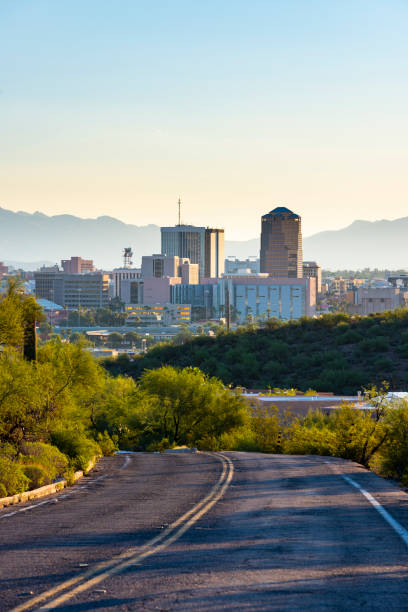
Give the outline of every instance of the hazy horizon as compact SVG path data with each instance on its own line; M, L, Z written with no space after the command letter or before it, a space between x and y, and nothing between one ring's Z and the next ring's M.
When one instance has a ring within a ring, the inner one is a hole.
M160 225L152 222L148 222L141 224L131 222L114 215L115 214L105 215L85 216L78 214L74 214L68 211L47 214L39 210L32 211L22 210L12 210L0 204L0 209L7 210L15 213L30 214L36 214L36 213L50 217L55 216L62 216L67 215L76 217L84 220L89 219L95 220L99 217L109 217L126 224L135 225L139 227L143 227L153 225L160 227ZM305 238L313 236L318 233L329 231L335 231L345 229L354 222L359 221L373 223L383 221L387 221L392 222L404 217L398 217L391 219L385 219L387 218L369 220L367 219L354 219L346 225L338 228L329 228L323 229L318 232L313 232L306 234L303 230L303 224L302 227L302 236ZM233 242L240 241L251 241L260 238L260 229L257 235L248 237L236 238L227 235L226 239ZM209 224L203 223L197 223L196 226L206 226ZM171 223L168 225L176 225L176 221L175 223ZM405 217L408 218L408 211ZM260 218L258 223L261 223Z

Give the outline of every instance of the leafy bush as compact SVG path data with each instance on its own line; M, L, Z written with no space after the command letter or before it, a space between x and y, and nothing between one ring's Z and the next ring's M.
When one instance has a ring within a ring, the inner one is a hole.
M8 496L23 492L27 490L29 485L29 480L24 471L23 466L17 463L17 462L6 456L0 456L0 480L2 495Z
M30 464L28 465L24 465L24 472L29 480L29 488L32 489L38 488L51 483L52 481L49 477L47 470L41 465Z
M251 429L254 435L254 440L259 451L264 452L280 452L279 439L281 426L277 409L274 407L259 407L254 409L251 419Z
M248 426L239 428L234 431L222 434L219 440L219 446L221 450L243 451L250 452L254 452L259 451L258 443L255 437L253 430Z
M21 461L26 465L35 468L41 468L44 473L44 484L47 484L55 480L57 476L63 476L68 466L68 458L55 446L39 442L30 443L26 441L20 448L22 454ZM25 473L32 481L32 478L25 468Z
M360 353L369 352L367 353L373 352L384 351L388 349L389 343L388 339L382 336L378 336L374 338L368 338L361 341L358 346Z
M70 466L77 470L81 470L86 471L90 461L95 457L102 455L100 447L95 441L91 440L82 432L76 430L60 428L51 433L51 441L60 451L69 457L70 461Z
M103 456L110 456L114 455L117 449L117 446L107 432L105 430L103 434L99 432L97 435L97 443L101 451Z
M408 486L408 404L405 402L399 407L392 408L388 413L386 418L387 432L388 434L387 439L381 451L381 470L385 475L402 480L405 485Z
M390 358L386 356L382 356L375 359L374 364L375 368L380 371L384 371L389 372L387 371L392 371L393 367L393 360Z
M328 456L334 454L332 450L336 447L335 440L335 434L327 427L321 428L317 426L307 427L302 426L301 422L297 422L288 430L283 449L285 453L294 454L311 454Z
M362 335L356 331L354 330L349 329L342 334L337 338L336 339L336 344L340 345L349 344L353 344L361 341L362 339Z

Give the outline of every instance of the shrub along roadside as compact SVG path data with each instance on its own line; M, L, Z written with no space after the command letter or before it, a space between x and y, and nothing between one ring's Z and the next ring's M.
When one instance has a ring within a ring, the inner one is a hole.
M107 384L107 375L81 344L71 345L55 339L37 348L35 334L36 324L42 317L41 309L32 297L25 295L23 285L13 278L0 298L0 496L7 496L46 484L60 477L72 474L78 467L85 468L91 457L101 454L100 439L104 452L110 452L113 444L105 439L103 431L95 431L89 419L89 409L93 402L103 402L104 389ZM52 440L62 429L67 433L63 440ZM64 453L69 446L69 453Z
M29 478L24 472L23 466L15 461L11 458L6 456L0 456L0 497L4 497L18 493L21 493L27 490L29 486Z
M408 486L408 401L400 401L388 405L380 395L375 408L369 411L364 411L345 406L327 415L318 410L312 411L304 418L294 418L291 414L280 415L276 409L270 407L261 414L259 410L250 421L249 428L235 432L233 436L221 438L221 443L231 450L242 450L294 454L333 456L355 461L383 476L393 478ZM371 395L377 395L376 391L372 390Z
M101 449L97 442L88 438L81 432L70 429L59 428L51 433L50 439L52 444L60 450L68 459L67 463L73 471L81 470L86 472L87 467L92 459L102 455Z

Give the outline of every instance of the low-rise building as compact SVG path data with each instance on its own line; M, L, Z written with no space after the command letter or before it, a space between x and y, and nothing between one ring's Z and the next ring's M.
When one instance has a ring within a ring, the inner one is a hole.
M303 316L314 316L316 303L316 284L314 279L300 278L274 278L267 274L259 274L255 275L226 275L221 279L202 279L200 284L211 285L213 289L212 304L215 311L220 316L225 315L229 302L230 310L237 321L241 323L250 317L267 319L274 317L283 320L297 319Z
M62 268L65 273L74 274L78 274L90 272L91 273L95 271L93 260L86 260L81 257L77 256L71 257L70 260L62 260L61 263Z
M151 304L138 304L126 305L125 310L127 317L127 325L133 326L142 324L147 325L159 324L164 325L170 325L182 323L189 323L191 320L191 306L188 304L173 304L169 303Z
M138 282L141 276L141 270L137 268L132 268L120 268L114 269L112 273L114 286L114 297L119 297L121 301L125 303L136 302L138 301L137 295L139 291Z
M177 277L166 277L162 278L149 278L143 279L143 304L166 304L171 302L171 288L172 286L181 284L181 278Z
M38 271L34 273L35 283L35 291L36 297L46 299L56 303L62 306L66 309L93 308L102 308L107 306L109 301L109 278L108 274L98 273L69 274L59 271L58 266L48 268L42 268Z
M355 297L352 312L362 315L366 315L378 313L403 307L407 307L408 303L408 292L401 288L389 286L390 287L361 287L356 290L354 295Z
M329 277L322 280L323 293L329 293L334 295L340 297L351 291L357 290L360 286L364 285L368 281L365 279L359 279L355 278L345 279L341 277Z
M316 290L319 295L322 291L322 279L321 268L316 262L312 261L303 261L303 278L312 278L316 279Z

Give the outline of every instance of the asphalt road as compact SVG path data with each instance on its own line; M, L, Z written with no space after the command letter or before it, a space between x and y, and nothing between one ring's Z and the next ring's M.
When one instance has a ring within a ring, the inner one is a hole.
M92 473L71 488L49 498L0 510L0 610L60 610L76 612L88 610L244 610L253 611L344 610L408 610L408 523L408 495L399 488L352 463L332 458L238 453L200 454L132 454L103 459Z

